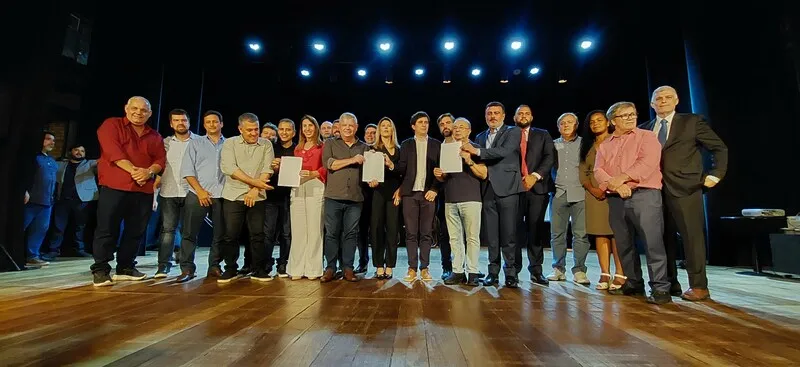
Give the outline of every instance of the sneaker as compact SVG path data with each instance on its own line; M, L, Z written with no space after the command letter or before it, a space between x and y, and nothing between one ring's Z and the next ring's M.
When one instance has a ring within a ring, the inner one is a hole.
M44 266L49 265L49 262L43 260L37 257L38 258L33 258L27 259L26 264L26 266L36 267L40 267Z
M158 268L156 272L153 277L155 279L166 278L171 268L171 263L165 263L167 264L162 264L158 265Z
M578 284L581 285L588 285L590 284L590 280L588 278L586 272L582 272L578 271L580 272L575 272L573 275L573 282Z
M106 286L110 286L114 284L113 283L109 273L103 272L96 272L98 273L93 273L93 286L98 287Z
M222 273L222 274L217 280L218 283L228 283L240 277L239 273L235 270L227 270Z
M250 279L253 280L264 282L273 280L273 279L269 272L265 270L257 270L250 275Z
M417 274L416 270L409 268L407 274L404 279L404 281L408 282L412 282L416 280L417 280Z
M548 281L565 281L566 279L565 273L559 269L558 268L554 268L552 273L547 276Z
M40 259L44 261L49 262L54 261L59 255L59 253L57 252L49 252L51 253L42 254L40 255Z
M464 273L451 273L448 277L444 279L444 284L447 285L456 285L464 283L466 283L467 279Z
M284 264L277 266L277 274L279 278L285 278L289 277L289 276L286 271L286 265Z
M422 269L420 273L421 273L421 279L424 281L430 281L433 279L428 268L424 268L426 269Z
M118 281L138 281L146 279L146 274L143 273L134 268L130 268L132 269L117 270L115 275L113 276L113 280Z

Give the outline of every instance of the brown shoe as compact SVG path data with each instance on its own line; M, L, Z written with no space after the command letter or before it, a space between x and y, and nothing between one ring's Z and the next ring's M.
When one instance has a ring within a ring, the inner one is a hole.
M334 278L334 274L335 276L334 270L330 268L326 269L323 275L320 279L320 282L324 283L332 281Z
M222 271L220 267L218 266L212 266L208 269L207 276L207 277L211 277L218 278L222 276Z
M696 288L691 288L685 292L681 296L681 298L688 301L693 301L693 302L705 300L710 298L710 293L708 289Z
M415 269L413 269L409 268L407 274L404 279L404 281L408 282L412 282L416 280L417 278L417 273Z
M428 268L427 268L420 270L420 276L423 281L430 281L433 279L430 273Z
M343 279L349 282L356 282L360 280L355 274L353 269L345 269Z

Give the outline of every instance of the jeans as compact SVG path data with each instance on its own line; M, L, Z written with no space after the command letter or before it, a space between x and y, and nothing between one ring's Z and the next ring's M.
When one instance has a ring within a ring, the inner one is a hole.
M93 255L95 263L90 268L93 273L103 272L109 273L111 269L109 262L114 259L115 250L117 254L117 271L130 269L134 269L134 262L152 212L153 194L137 192L130 192L100 187L97 214L97 226L93 246ZM119 232L124 221L124 227L121 238ZM116 246L119 238L119 247Z
M51 212L54 207L31 203L26 203L24 210L24 220L23 227L26 234L27 259L39 258L40 254L40 248L46 236L49 227Z
M585 201L580 201L571 203L567 201L567 195L565 194L559 197L553 196L551 200L551 245L553 253L553 258L552 267L563 272L565 269L567 248L566 237L566 232L571 222L572 228L572 242L574 262L572 272L587 272L585 261L589 251L590 246L585 229Z
M182 214L185 201L185 197L173 197L167 198L159 196L159 207L161 211L161 229L159 241L158 261L159 265L166 265L171 262L175 246L175 242L176 232L181 221Z
M468 274L478 274L478 270L480 250L480 238L481 214L482 202L462 202L460 203L445 203L444 209L446 217L446 222L450 236L450 242L453 255L453 260L452 265L454 273L460 274L464 273L465 267L465 253L466 255L466 269ZM466 232L466 245L465 247L464 234Z
M266 270L267 256L263 229L265 212L264 207L264 201L257 201L253 207L247 207L243 201L232 201L223 199L223 219L225 226L225 232L223 244L221 251L222 257L225 261L225 271L236 271L238 267L239 248L238 239L244 223L247 227L249 234L249 244L252 255L252 261L251 268L254 272L260 269Z
M182 235L182 239L179 253L181 272L195 273L196 267L194 260L198 236L204 224L206 217L210 214L212 222L213 237L210 251L208 259L209 263L209 267L219 266L220 262L220 246L223 240L225 231L223 216L222 199L218 198L211 199L212 203L210 207L205 207L201 206L198 198L194 193L188 192L184 203L183 222L181 231Z
M74 231L73 240L77 251L84 251L84 230L86 225L90 202L83 202L78 199L58 200L53 208L53 225L51 228L49 246L49 252L59 254L61 253L60 249L63 241L65 232L69 223L69 219L72 218L74 223Z
M361 213L362 203L350 201L326 198L324 207L325 225L326 232L324 246L324 252L326 263L326 269L335 270L339 254L339 250L341 247L342 265L342 269L349 269L353 271L355 252L358 242L359 223Z

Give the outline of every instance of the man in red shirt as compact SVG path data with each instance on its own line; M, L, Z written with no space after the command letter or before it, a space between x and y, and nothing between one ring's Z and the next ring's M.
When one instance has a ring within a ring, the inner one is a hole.
M166 154L162 138L159 133L148 126L147 122L152 114L150 102L142 97L131 97L125 106L125 117L114 117L106 119L97 131L101 154L97 164L100 189L97 213L98 220L93 247L93 254L95 262L91 267L94 286L106 286L112 284L110 261L114 259L114 254L120 234L120 226L124 221L124 228L117 253L117 264L114 280L143 280L147 276L135 269L134 262L138 248L151 214L154 189L154 177L161 171L165 164Z

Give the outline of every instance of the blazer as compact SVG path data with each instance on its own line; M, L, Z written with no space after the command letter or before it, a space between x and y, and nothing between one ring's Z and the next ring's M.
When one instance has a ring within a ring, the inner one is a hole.
M491 146L487 148L486 145L489 133L488 129L480 133L476 137L476 142L480 147L478 156L481 162L486 164L488 170L487 185L490 185L494 192L497 196L504 197L520 193L522 191L521 178L521 160L520 145L521 131L518 127L506 125L502 125L498 130Z
M97 183L97 161L85 159L76 166L75 175L75 185L77 193L81 201L86 202L98 200L99 194ZM56 195L56 199L60 199L66 170L69 160L58 161L58 170L56 176L57 184Z
M711 128L702 115L676 113L673 118L667 140L662 149L661 166L664 186L671 195L678 197L688 196L699 190L703 189L703 183L707 175L715 176L721 180L725 176L728 160L728 150L726 145ZM713 160L712 168L709 172L705 173L701 147L711 152ZM640 125L640 128L654 131L658 118Z
M531 127L529 127L528 139L526 155L524 162L526 164L529 174L536 172L542 178L529 190L537 194L547 194L551 186L552 177L551 174L551 169L555 167L556 159L553 140L551 136L547 130ZM521 191L524 192L524 187L521 186Z
M405 140L401 144L398 161L393 171L402 178L400 189L401 196L409 196L413 194L413 186L416 178L417 164L417 152L415 138L413 137ZM427 143L426 166L425 191L431 190L437 192L439 188L439 181L434 178L433 169L439 166L441 143L437 140L429 137Z

